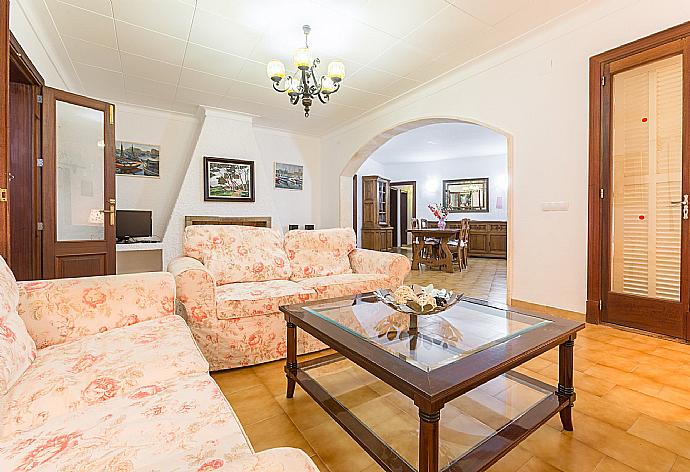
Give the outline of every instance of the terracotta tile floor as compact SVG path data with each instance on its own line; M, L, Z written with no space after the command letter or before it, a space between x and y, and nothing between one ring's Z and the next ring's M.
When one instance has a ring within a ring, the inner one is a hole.
M578 395L574 410L575 432L563 432L557 417L551 420L489 470L493 472L690 472L690 357L690 345L683 344L602 326L589 325L578 337L575 348L575 385ZM315 403L298 386L293 400L285 399L285 380L282 361L252 367L215 373L214 377L235 409L256 451L281 445L305 449L322 471L340 472L381 471L380 467ZM414 413L408 401L351 365L342 363L322 373L330 391L336 393L341 401L407 455L416 452ZM442 423L448 419L446 430L455 435L442 437L450 448L466 448L485 432L487 425L500 424L501 416L509 416L531 402L532 393L497 382L483 387L460 399L449 413L442 412ZM471 260L470 270L450 275L433 271L414 271L407 281L457 288L469 295L486 298L505 297L505 261ZM557 351L551 351L525 364L519 371L555 385L557 374ZM473 414L477 421L462 415L462 411Z

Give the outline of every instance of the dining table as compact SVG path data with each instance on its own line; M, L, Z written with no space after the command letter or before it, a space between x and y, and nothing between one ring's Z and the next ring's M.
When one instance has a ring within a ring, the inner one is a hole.
M449 273L454 273L453 260L453 254L447 243L452 239L458 239L460 229L454 229L448 228L444 229L434 228L419 228L407 230L412 234L413 240L413 253L412 270L419 270L420 263L430 267L438 267ZM431 249L436 246L436 250ZM425 252L425 248L430 249Z

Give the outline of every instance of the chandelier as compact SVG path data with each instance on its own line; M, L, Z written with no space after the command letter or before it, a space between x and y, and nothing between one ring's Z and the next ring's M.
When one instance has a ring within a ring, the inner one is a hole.
M305 46L296 50L292 60L297 70L293 75L286 76L286 67L280 60L271 60L267 66L267 75L272 81L274 90L280 93L287 93L292 104L296 105L301 102L304 108L305 117L308 117L314 98L317 97L324 104L328 103L331 95L339 90L341 82L345 74L345 65L339 61L330 62L327 69L327 74L317 79L316 69L320 62L320 58L313 59L308 43L308 36L311 30L310 25L304 25L303 30L305 37Z

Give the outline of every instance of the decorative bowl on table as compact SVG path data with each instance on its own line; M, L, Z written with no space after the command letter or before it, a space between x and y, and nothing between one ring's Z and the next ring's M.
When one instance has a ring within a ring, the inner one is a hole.
M431 284L427 286L413 285L411 286L403 285L394 290L384 289L376 290L374 293L379 300L397 311L408 314L423 315L431 315L443 312L455 304L462 298L463 294L456 294L445 289L437 289Z

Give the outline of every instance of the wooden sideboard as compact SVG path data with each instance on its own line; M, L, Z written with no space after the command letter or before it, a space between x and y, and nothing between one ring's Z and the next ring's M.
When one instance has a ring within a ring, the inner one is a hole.
M474 257L499 258L507 258L507 221L478 221L470 220L469 247L469 256ZM460 228L460 221L452 221L450 220L446 222L448 228ZM429 221L429 226L436 227L438 222L433 221Z

